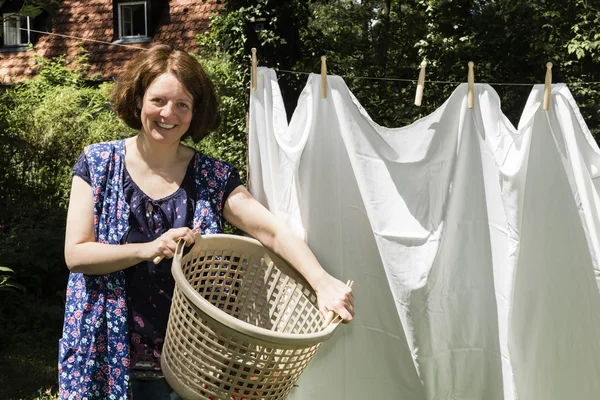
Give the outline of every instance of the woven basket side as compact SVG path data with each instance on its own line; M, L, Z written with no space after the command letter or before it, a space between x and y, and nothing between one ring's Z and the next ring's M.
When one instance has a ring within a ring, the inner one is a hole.
M214 321L203 320L195 306L186 299L176 288L173 301L176 306L172 311L162 356L163 371L176 392L186 398L211 397L227 400L241 393L248 399L283 399L291 389L319 346L319 344L300 348L285 348L270 344L265 345L253 343L237 333L223 326L216 325L224 330L213 329Z
M182 270L187 280L194 290L216 307L241 321L272 331L290 333L312 333L321 331L322 317L318 309L316 297L306 283L296 277L292 277L289 271L271 261L268 254L258 254L240 253L230 249L220 250L210 249L182 259Z

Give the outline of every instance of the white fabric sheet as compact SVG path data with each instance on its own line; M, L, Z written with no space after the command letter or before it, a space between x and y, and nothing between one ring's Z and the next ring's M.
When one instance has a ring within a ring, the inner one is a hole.
M292 393L291 399L528 399L553 400L599 398L600 346L593 340L600 332L598 277L599 186L600 154L566 86L554 86L550 112L540 110L543 87L534 87L517 131L503 115L497 93L488 85L476 85L476 108L466 108L466 85L461 85L437 111L407 127L388 129L373 122L339 77L328 77L328 97L320 98L320 76L310 76L288 127L275 72L260 68L257 90L251 93L249 150L250 192L303 236L325 268L341 280L354 279L357 317L320 348Z

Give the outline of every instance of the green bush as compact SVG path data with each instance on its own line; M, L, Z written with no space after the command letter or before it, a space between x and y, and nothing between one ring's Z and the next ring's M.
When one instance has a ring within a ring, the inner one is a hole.
M51 60L36 58L40 74L35 78L0 92L0 185L3 189L0 195L0 220L4 226L0 230L0 262L15 271L17 280L31 292L44 297L60 295L66 283L67 270L63 259L64 228L71 178L72 167L85 146L95 142L129 136L133 133L112 112L108 96L112 84L106 83L93 87L86 86L83 77L87 68L84 55L70 65L61 57Z
M195 57L201 62L214 83L220 100L221 127L195 146L196 148L206 154L229 163L239 169L243 182L246 176L246 102L247 88L244 80L245 71L241 69L225 53L215 53L206 51Z

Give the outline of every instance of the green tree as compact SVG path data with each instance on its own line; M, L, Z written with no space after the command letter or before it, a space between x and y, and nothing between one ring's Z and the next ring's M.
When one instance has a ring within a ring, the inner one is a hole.
M419 108L412 105L416 83L406 81L417 78L420 61L428 60L427 79L448 82L466 82L468 61L475 61L476 82L524 83L528 84L543 83L546 62L553 61L554 82L568 82L594 135L599 133L600 112L598 106L600 85L592 86L584 82L600 82L600 35L596 31L600 16L600 7L597 1L581 0L559 3L542 0L523 1L501 0L419 0L399 1L383 0L275 1L228 1L212 20L210 38L220 51L232 56L231 61L244 71L248 68L250 47L257 47L261 66L318 73L320 55L326 55L329 73L343 75L350 88L375 121L387 126L403 126L432 111L442 104L457 84L427 84L423 105ZM516 124L531 87L494 85L503 102L503 111ZM280 73L279 77L288 114L292 112L299 92L305 84L305 76ZM399 80L363 79L363 77L378 78L399 78ZM256 33L257 20L262 21Z

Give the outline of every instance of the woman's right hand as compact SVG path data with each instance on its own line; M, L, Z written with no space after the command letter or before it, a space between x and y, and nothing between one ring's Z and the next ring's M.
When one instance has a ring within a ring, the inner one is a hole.
M195 232L189 228L184 227L182 228L174 228L169 230L158 238L151 242L144 244L142 256L145 260L153 261L157 258L171 258L174 256L179 239L184 239L187 246L193 244L195 239Z

